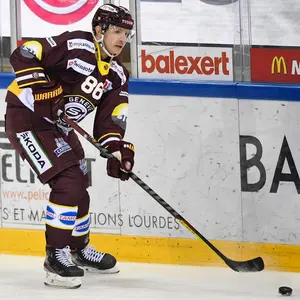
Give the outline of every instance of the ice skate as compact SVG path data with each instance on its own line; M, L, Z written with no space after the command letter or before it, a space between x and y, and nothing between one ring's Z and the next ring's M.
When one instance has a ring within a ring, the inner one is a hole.
M93 246L87 246L84 248L80 248L72 250L71 253L73 263L87 271L104 274L111 274L118 273L119 271L115 257L110 254L97 251Z
M61 249L59 248L55 248L47 247L46 252L46 258L44 264L44 268L46 272L46 275L44 283L47 286L62 288L66 288L70 289L79 288L81 285L81 278L84 274L84 271L78 267L72 262L70 253L70 249L67 245L67 247Z

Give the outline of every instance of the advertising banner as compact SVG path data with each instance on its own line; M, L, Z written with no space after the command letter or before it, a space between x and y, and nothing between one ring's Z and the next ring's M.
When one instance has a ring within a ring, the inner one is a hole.
M240 240L241 224L239 182L238 146L237 101L224 99L205 99L189 97L168 97L131 95L128 125L126 139L134 144L136 151L134 172L140 177L176 210L204 234L210 238ZM90 179L89 191L91 202L90 212L91 222L91 230L95 232L124 235L195 238L159 204L133 181L121 182L106 175L106 161L92 145L80 138L84 147ZM45 207L50 196L48 185L42 185L27 165L10 145L5 135L2 115L0 133L1 177L2 223L4 227L43 229L45 221ZM88 132L92 132L93 115L80 123ZM1 111L5 112L4 91L1 91Z
M300 49L283 49L275 48L271 49L267 48L252 48L250 54L251 52L251 80L255 82L299 83L300 81Z
M67 25L72 24L82 19L88 15L99 2L99 0L88 0L80 1L68 0L60 1L28 0L24 0L25 3L30 10L36 15L47 22L52 24L59 25Z
M275 243L300 244L300 208L299 204L300 198L300 158L299 125L300 121L299 108L299 102L241 100L239 106L240 142L241 180L243 216L243 236L246 241L259 241L265 243Z
M218 80L233 81L232 58L232 48L196 47L177 47L155 46L139 46L139 50L138 73L140 78L153 78L174 79L199 80Z
M21 36L28 38L35 38L51 36L60 34L65 31L82 30L91 31L91 23L93 15L97 9L104 2L100 0L39 0L20 0L21 12ZM4 36L10 36L10 17L9 10L10 1L1 1L0 8L0 15L2 15L0 22L0 30Z
M299 103L295 102L262 100L246 100L167 96L131 95L127 132L125 139L134 143L136 151L134 172L208 239L289 244L300 244L300 214L299 205L300 183ZM194 238L192 234L183 227L162 207L133 181L122 182L106 176L106 160L101 158L97 150L81 138L84 147L90 179L88 191L91 199L90 217L92 232L125 235ZM3 227L39 229L44 228L45 216L44 209L50 196L49 187L40 183L27 165L9 144L4 131L4 119L0 117L1 193L1 214ZM93 117L89 116L82 125L87 131L91 132ZM5 104L2 100L0 106L1 111L5 110ZM1 96L3 100L5 92L1 90Z
M115 234L120 234L124 230L129 234L142 235L149 230L149 235L163 235L168 232L176 233L180 227L178 222L164 210L158 213L155 209L147 211L141 209L141 205L135 205L138 210L132 209L127 205L131 201L120 203L120 194L118 185L118 181L108 177L105 173L105 164L103 164L103 159L99 157L95 150L94 154L87 156L88 168L91 177L89 191L91 200L90 219L92 232L97 232ZM1 164L1 199L2 227L14 228L43 229L45 221L45 208L50 196L50 189L48 185L42 185L28 166L14 149L8 149L8 144L5 142L0 144Z

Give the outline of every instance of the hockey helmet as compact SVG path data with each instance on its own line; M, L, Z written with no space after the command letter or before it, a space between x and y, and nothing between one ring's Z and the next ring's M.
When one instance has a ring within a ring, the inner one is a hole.
M132 30L133 29L134 21L130 13L125 7L113 5L114 4L105 4L101 6L100 6L93 17L92 24L93 30L97 25L101 26L103 30L105 30L110 26L108 25L113 25L130 30Z

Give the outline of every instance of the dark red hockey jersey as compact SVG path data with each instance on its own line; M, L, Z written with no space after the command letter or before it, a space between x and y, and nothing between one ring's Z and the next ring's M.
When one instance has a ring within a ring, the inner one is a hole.
M16 101L20 101L29 109L34 110L32 91L30 86L50 80L54 80L62 85L64 93L65 105L65 113L72 119L77 122L82 121L87 115L96 110L93 134L103 147L107 142L122 139L125 133L128 110L128 82L129 74L125 67L121 64L117 58L113 58L108 62L101 61L99 44L95 42L93 36L90 32L78 31L66 32L60 35L26 42L15 50L11 56L10 61L15 73L16 78L8 89L18 97Z

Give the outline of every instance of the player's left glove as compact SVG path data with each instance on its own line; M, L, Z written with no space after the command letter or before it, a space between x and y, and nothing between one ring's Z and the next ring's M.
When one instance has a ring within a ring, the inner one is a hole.
M134 164L134 155L135 153L133 144L125 141L115 141L110 143L106 148L109 153L113 154L117 159L113 158L108 159L107 164L107 174L112 177L117 178L123 181L128 180L129 178L128 172L132 171Z

